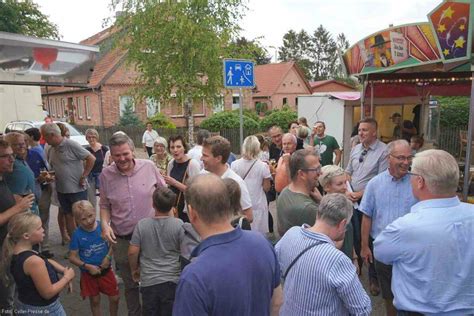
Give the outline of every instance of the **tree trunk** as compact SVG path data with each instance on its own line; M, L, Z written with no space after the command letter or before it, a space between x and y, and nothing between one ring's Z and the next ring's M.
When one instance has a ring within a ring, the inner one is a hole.
M194 121L192 103L191 99L188 97L186 97L185 102L185 115L188 131L188 142L190 145L194 144Z

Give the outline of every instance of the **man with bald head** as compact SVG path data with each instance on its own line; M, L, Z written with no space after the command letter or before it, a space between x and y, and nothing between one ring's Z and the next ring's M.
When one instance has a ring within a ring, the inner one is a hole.
M297 148L297 139L295 135L291 133L285 133L282 138L282 148L283 154L280 159L276 168L275 177L275 188L277 192L281 192L290 182L289 171L289 164L290 156L294 153Z
M374 242L374 257L383 263L393 265L392 289L394 297L394 303L399 315L474 315L474 245L473 241L474 223L474 205L460 202L456 193L459 180L459 168L455 158L447 152L440 150L428 150L415 155L409 175L413 193L419 202L412 206L411 212L389 224L377 237Z
M373 257L373 241L388 224L410 212L410 209L418 200L413 196L412 189L408 172L412 162L413 158L409 143L405 140L394 140L387 147L389 154L388 158L389 166L387 170L371 179L366 187L359 210L363 213L361 233L361 257L369 264L375 264L375 268L382 295L385 301L386 313L389 316L396 316L396 311L393 306L393 295L391 290L392 266L384 264Z
M250 231L244 231L239 228L234 229L230 224L233 213L230 206L228 192L224 183L221 178L213 174L203 174L191 178L187 185L185 194L190 222L203 240L192 252L192 257L198 257L185 267L178 284L173 311L174 315L270 315L271 311L277 313L281 302L280 269L274 250L270 243L259 233Z

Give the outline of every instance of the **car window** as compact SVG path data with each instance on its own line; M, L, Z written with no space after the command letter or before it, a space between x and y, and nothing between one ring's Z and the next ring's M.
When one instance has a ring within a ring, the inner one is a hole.
M82 135L77 129L69 124L66 123L67 128L69 129L70 135L71 136L78 136Z
M5 133L8 133L12 131L13 129L13 124L9 123L5 128Z

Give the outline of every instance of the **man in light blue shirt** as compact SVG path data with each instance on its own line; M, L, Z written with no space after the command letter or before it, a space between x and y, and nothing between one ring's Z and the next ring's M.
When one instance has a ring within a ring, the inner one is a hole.
M361 256L366 263L373 263L373 241L384 228L398 218L403 216L409 212L411 207L418 201L413 195L408 171L413 158L410 146L408 142L404 140L397 140L390 143L387 148L389 153L389 166L387 170L371 179L366 187L360 207L360 210L363 214L361 229ZM377 277L385 303L386 312L388 316L396 316L396 311L393 305L393 295L391 291L392 266L383 264L375 259L375 269L377 273Z
M442 315L474 315L474 206L460 202L456 194L459 177L459 170L456 160L449 153L439 150L427 150L416 155L413 161L411 180L414 196L421 201L413 206L410 213L394 221L379 234L374 242L374 256L383 263L393 265L392 289L394 296L394 305L402 316L407 312Z

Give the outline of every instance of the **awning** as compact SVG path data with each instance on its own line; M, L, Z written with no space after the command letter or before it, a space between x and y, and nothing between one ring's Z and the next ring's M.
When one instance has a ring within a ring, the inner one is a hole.
M83 45L47 39L43 39L16 34L0 32L0 84L52 86L87 87L88 80L98 57L100 47L94 46Z

